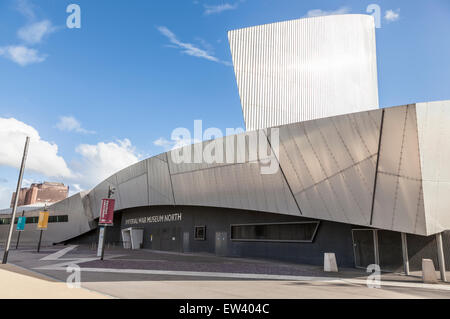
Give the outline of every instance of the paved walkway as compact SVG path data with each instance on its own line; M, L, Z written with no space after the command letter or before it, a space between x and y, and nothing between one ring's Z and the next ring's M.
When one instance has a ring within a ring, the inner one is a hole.
M82 295L86 298L106 297L100 294L121 298L173 298L177 299L208 298L259 298L263 299L340 298L350 299L373 298L450 298L450 284L424 285L420 277L406 276L395 274L382 274L380 289L367 287L367 273L357 269L340 269L339 273L324 273L322 267L262 260L218 257L212 255L168 253L144 250L134 251L120 249L108 250L105 255L105 260L101 261L95 256L95 252L84 246L61 246L57 247L45 247L39 254L33 249L25 249L10 252L10 262L23 268L14 270L15 275L28 276L32 279L44 281L46 285L40 293L19 290L15 296L40 298L42 294L50 297L56 294L58 298L77 298L78 294L93 293L93 297ZM66 271L69 265L79 267L83 289L68 289L65 282L70 273ZM58 286L65 293L54 293L52 288ZM4 274L0 279L0 286L3 286ZM50 289L47 295L44 289ZM48 280L49 276L56 281ZM92 291L102 293L96 295Z
M0 299L37 299L35 298L44 299L101 299L110 298L103 294L85 289L69 288L65 282L60 282L35 273L31 272L19 267L11 265L0 265Z
M422 292L422 295L409 292L404 289L400 291L385 289L372 289L359 285L337 283L306 281L194 281L175 281L138 281L104 282L92 282L84 283L83 286L100 292L104 292L119 298L179 299L385 299L402 299L439 298L438 296L432 296Z

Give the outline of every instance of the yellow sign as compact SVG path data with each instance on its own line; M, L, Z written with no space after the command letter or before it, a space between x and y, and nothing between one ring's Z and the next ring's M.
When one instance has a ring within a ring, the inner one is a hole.
M38 223L37 229L47 229L49 216L49 212L40 212Z

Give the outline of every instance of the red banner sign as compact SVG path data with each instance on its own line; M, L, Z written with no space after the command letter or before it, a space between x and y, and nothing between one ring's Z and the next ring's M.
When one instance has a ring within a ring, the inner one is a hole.
M113 219L115 200L113 199L102 199L101 211L100 212L99 224L108 225L112 225L113 223Z

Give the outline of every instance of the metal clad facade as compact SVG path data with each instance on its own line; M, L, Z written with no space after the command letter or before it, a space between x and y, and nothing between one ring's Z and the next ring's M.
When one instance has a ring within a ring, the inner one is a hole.
M210 214L215 214L215 208L241 209L261 214L265 212L323 220L420 235L430 235L450 229L448 210L450 206L450 128L450 101L403 106L369 111L286 125L279 127L279 152L274 152L272 143L272 156L258 156L250 160L247 155L244 163L179 164L172 160L173 151L159 155L135 164L111 176L87 193L77 194L48 207L51 214L69 215L69 223L62 223L61 229L52 233L55 242L74 237L94 227L99 214L101 200L107 196L109 186L115 187L116 211L137 207L170 205L211 207ZM261 169L268 158L281 168L273 174L261 174ZM266 130L271 139L274 135L273 130ZM250 153L248 143L244 153Z
M337 15L288 21L230 31L228 35L243 112L247 130L253 130L355 112L376 109L379 105L378 96L375 30L374 17L366 15Z
M280 128L280 163L289 184L300 206L303 216L363 225L369 225L375 173L378 139L381 121L381 110L365 112L288 125Z
M385 115L383 129L383 134L380 147L380 154L373 217L373 227L385 229L394 229L399 231L423 234L426 233L424 218L425 213L423 203L422 184L416 115L416 105L411 105L385 109Z
M427 231L430 233L435 233L449 229L450 223L450 148L450 101L438 101L440 102L418 103L416 107L418 134L423 190L423 199L425 207Z

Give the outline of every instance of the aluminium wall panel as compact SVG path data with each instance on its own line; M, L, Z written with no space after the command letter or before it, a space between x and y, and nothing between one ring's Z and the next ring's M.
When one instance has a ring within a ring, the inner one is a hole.
M422 186L421 171L417 125L416 110L415 104L385 109L385 113L382 138L380 148L380 154L375 198L374 203L372 226L387 229L409 233L426 234L425 225L417 224L424 220L424 210L422 196Z
M117 190L121 199L120 204L121 209L131 208L136 207L144 206L148 206L149 204L148 178L146 173L132 178L118 185Z
M165 152L164 156L154 157L147 160L148 173L147 174L148 177L149 205L174 205L172 186L167 159L167 155Z
M334 15L281 22L230 31L228 35L233 61L234 68L247 130L252 130L378 108L378 94L375 33L375 25L373 17L368 15Z
M284 126L280 128L280 163L301 210L305 216L361 225L370 225L370 220L378 144L382 110L369 111Z
M450 101L437 101L439 102L421 103L416 104L417 123L419 134L420 159L422 172L423 184L423 191L425 210L425 216L428 234L433 234L450 229L450 144Z
M279 170L276 174L268 175L260 174L261 165L256 162L250 163L231 165L172 175L176 204L181 205L217 206L218 207L237 208L269 212L276 212L281 214L300 215L293 198ZM279 204L280 211L274 211ZM274 199L275 196L280 198Z
M129 180L142 175L146 173L147 171L147 160L143 160L139 162L129 166L114 174L116 176L118 185L119 184L121 184Z

